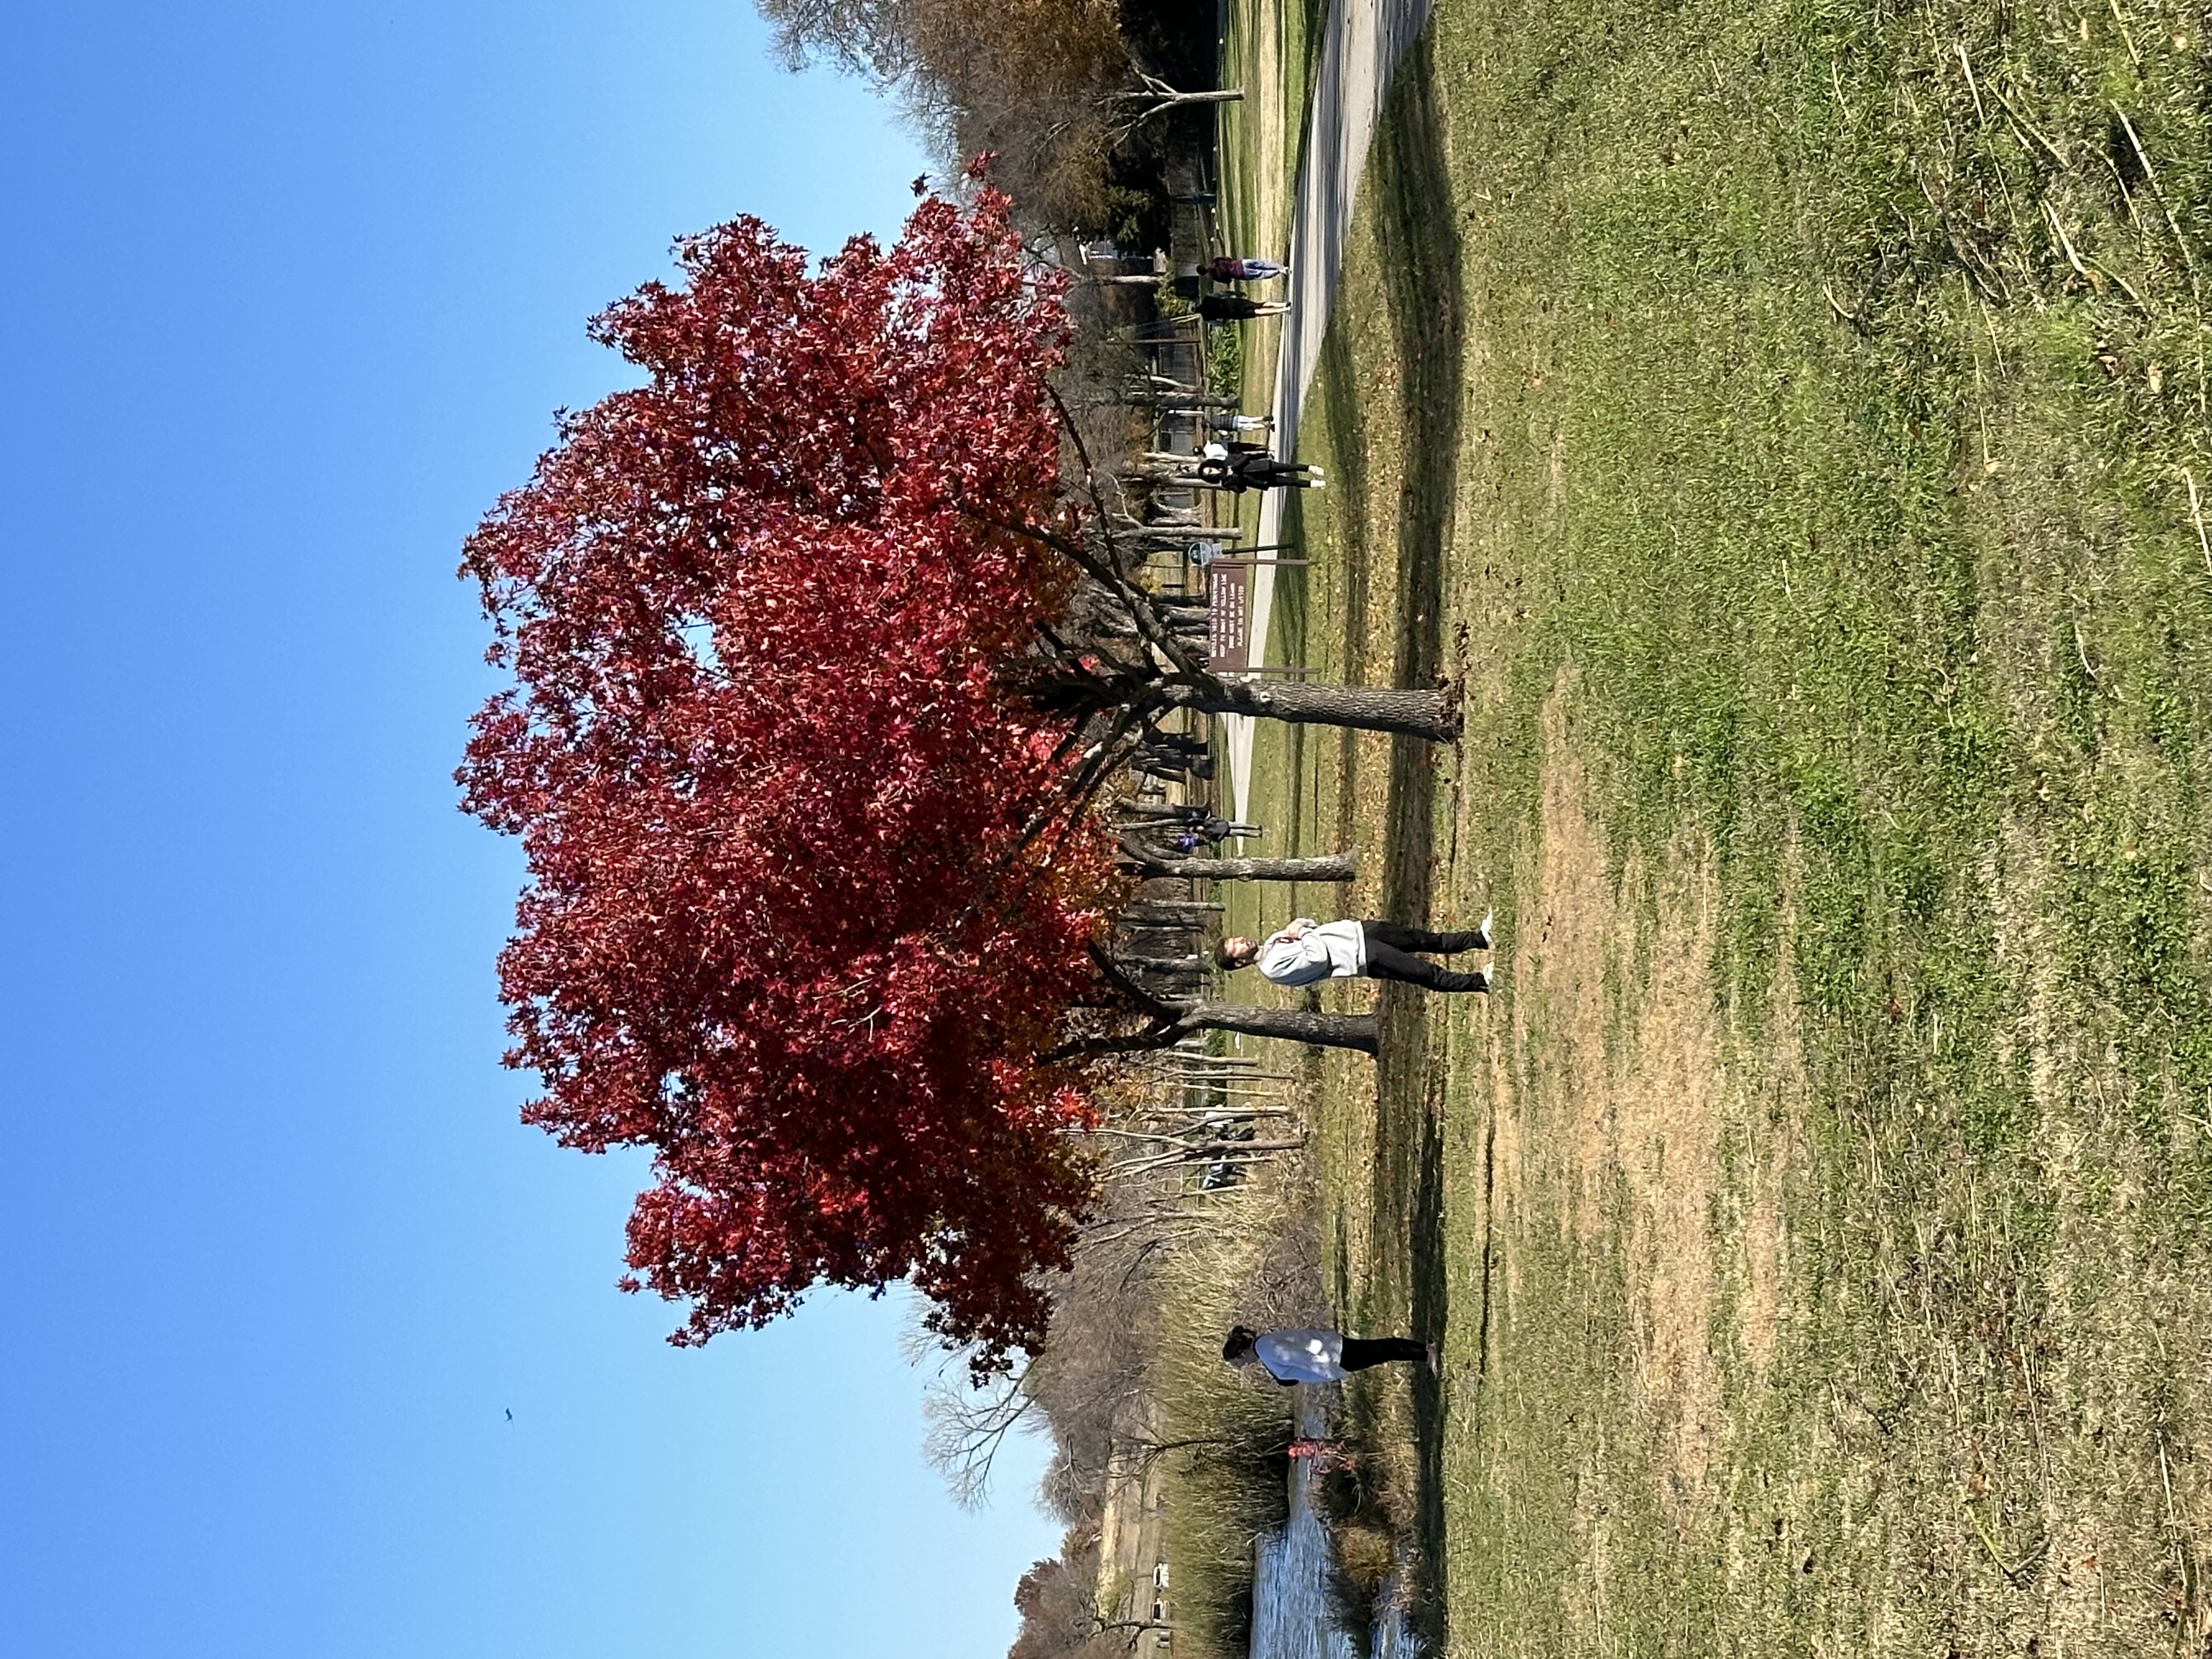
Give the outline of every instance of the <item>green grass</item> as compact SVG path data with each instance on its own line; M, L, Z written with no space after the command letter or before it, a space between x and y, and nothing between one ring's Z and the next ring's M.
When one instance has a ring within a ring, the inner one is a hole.
M2212 252L2212 151L2201 19L2177 9L1541 6L1446 8L1394 88L1303 445L1332 488L1298 504L1312 569L1279 587L1276 649L1352 681L1464 677L1469 730L1456 754L1312 732L1267 733L1255 768L1255 810L1284 850L1359 845L1358 908L1505 919L1502 992L1486 1005L1386 996L1384 1059L1323 1064L1324 1276L1352 1323L1443 1328L1447 1380L1358 1406L1417 1441L1433 1631L1466 1653L2201 1652L2206 1625L2207 1213L2212 1213L2212 966L2203 744L2212 701L2212 565L2189 495L2211 496L2201 283ZM1326 901L1278 890L1231 897L1240 932Z

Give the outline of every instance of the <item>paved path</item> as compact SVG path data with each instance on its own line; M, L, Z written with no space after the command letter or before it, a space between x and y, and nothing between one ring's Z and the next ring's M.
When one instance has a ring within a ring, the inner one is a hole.
M1296 455L1299 418L1330 316L1369 149L1393 71L1427 22L1433 0L1333 0L1323 31L1313 103L1308 113L1289 244L1292 310L1284 320L1274 389L1274 453L1286 458ZM1234 715L1227 720L1227 741L1237 820L1249 823L1253 721ZM1264 660L1276 570L1264 565L1253 570L1249 609L1253 662ZM1269 490L1261 494L1257 543L1279 541L1282 491Z

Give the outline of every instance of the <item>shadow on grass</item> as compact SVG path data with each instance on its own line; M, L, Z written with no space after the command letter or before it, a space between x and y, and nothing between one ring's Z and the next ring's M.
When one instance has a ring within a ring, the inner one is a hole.
M1377 136L1372 187L1389 324L1401 369L1399 433L1403 460L1399 498L1395 684L1409 687L1437 684L1441 671L1443 578L1451 527L1462 403L1463 307L1460 256L1432 48L1425 35L1400 67ZM1411 1328L1424 1337L1440 1337L1449 1312L1441 1170L1440 1079L1431 1076L1424 994L1393 988L1386 997L1378 1091L1378 1182L1376 1261L1407 1261ZM1403 738L1393 742L1386 817L1390 829L1382 886L1383 909L1393 918L1424 922L1430 910L1436 777L1434 745ZM1416 1513L1421 1581L1415 1589L1416 1629L1433 1651L1444 1645L1443 1406L1436 1378L1421 1371L1414 1382L1419 1476Z
M1340 653L1336 677L1347 685L1363 684L1369 620L1373 550L1369 540L1370 484L1364 431L1346 331L1332 327L1325 334L1316 368L1316 387L1339 437L1328 485L1346 585L1336 650ZM1336 747L1334 849L1356 844L1358 743L1355 733L1340 727L1328 737ZM1303 545L1304 504L1294 493L1285 518L1297 513Z

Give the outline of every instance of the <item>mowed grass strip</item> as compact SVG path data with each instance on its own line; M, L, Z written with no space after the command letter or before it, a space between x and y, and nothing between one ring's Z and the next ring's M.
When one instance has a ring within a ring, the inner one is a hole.
M1419 1437L1431 1626L1459 1653L2204 1651L2212 1097L2203 738L2212 708L2212 555L2203 295L2212 252L2204 19L2179 7L1445 7L1394 91L1304 443L1332 487L1297 504L1314 568L1283 586L1276 642L1334 678L1463 678L1469 731L1455 756L1319 732L1263 734L1258 815L1305 850L1356 840L1368 864L1349 908L1473 921L1494 900L1504 917L1500 992L1488 1000L1388 997L1385 1060L1322 1063L1326 1279L1353 1327L1444 1326L1445 1378L1376 1386L1360 1419Z

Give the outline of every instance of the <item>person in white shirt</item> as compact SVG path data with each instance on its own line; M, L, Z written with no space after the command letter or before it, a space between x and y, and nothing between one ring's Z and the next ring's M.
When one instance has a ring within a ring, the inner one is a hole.
M1441 992L1487 992L1492 977L1482 970L1462 972L1425 960L1421 953L1443 954L1491 949L1492 915L1474 930L1434 932L1387 921L1341 920L1323 924L1301 917L1259 943L1236 935L1224 939L1215 951L1216 963L1227 971L1256 964L1263 977L1285 986L1304 985L1331 977L1364 976L1406 981Z
M1339 1381L1352 1373L1385 1363L1422 1363L1435 1370L1435 1345L1410 1338L1358 1339L1332 1329L1289 1329L1257 1333L1240 1325L1233 1328L1223 1346L1223 1360L1234 1366L1255 1364L1281 1385Z

